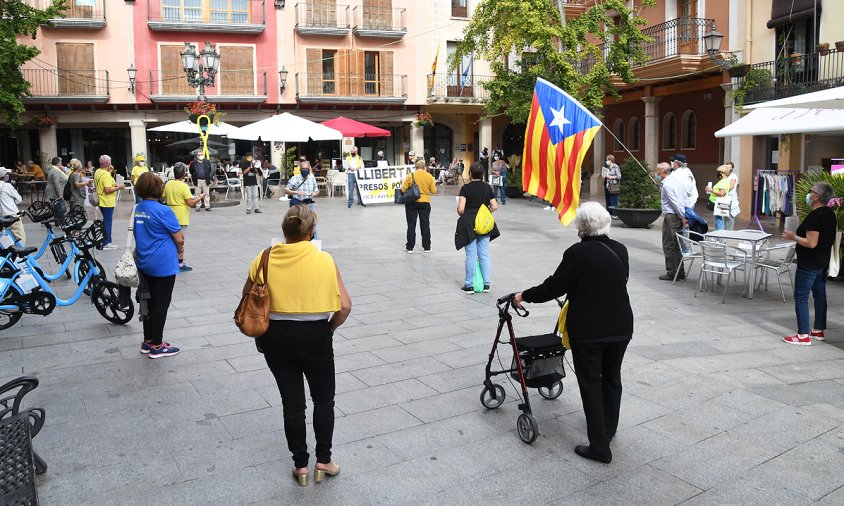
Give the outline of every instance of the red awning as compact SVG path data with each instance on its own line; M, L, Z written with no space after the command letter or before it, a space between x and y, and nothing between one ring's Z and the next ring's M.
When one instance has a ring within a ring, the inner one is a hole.
M391 136L390 131L380 128L345 117L341 116L336 118L322 122L321 124L341 132L346 137L387 137Z

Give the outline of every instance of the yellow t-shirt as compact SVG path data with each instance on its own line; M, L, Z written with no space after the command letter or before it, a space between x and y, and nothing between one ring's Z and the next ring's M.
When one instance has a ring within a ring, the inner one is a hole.
M37 164L33 164L32 171L34 175L33 178L36 179L46 179L45 173L44 173L42 168Z
M132 184L134 185L137 183L137 179L144 173L149 171L149 168L145 166L137 166L133 166L130 176Z
M105 192L105 188L115 187L115 181L110 172L105 169L100 168L95 171L94 180L95 188L98 194L99 200L99 207L112 208L116 206L117 192L107 193Z
M436 181L430 173L423 169L416 169L413 174L406 177L401 188L403 192L407 191L411 186L414 180L420 191L420 197L416 202L424 203L425 202L430 203L430 196L437 193Z
M339 311L341 307L339 289L334 261L330 254L318 250L310 240L290 244L277 244L272 247L268 262L268 287L270 294L270 311L274 313L313 314ZM263 251L261 251L251 263L249 271L249 279L262 281L262 276L257 273Z
M186 199L193 199L193 196L187 184L182 181L176 180L171 180L166 183L164 188L163 195L164 201L173 211L180 225L185 226L190 225L190 208L186 202Z

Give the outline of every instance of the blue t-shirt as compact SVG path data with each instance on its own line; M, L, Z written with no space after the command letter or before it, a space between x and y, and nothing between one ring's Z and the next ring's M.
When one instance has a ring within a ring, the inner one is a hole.
M169 207L153 200L144 200L136 206L134 222L134 235L136 243L136 265L143 274L154 277L164 277L174 275L179 272L177 248L171 234L180 231L181 228L175 215Z

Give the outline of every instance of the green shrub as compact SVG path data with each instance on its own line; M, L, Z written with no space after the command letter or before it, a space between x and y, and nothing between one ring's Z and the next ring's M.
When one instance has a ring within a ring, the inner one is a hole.
M618 207L636 209L660 209L660 190L650 175L650 171L646 162L639 162L634 158L628 158L621 165L622 180L620 188L619 203Z

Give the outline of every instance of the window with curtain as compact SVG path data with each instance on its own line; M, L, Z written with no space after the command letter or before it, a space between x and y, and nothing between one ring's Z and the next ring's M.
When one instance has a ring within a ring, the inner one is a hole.
M451 17L457 17L464 18L468 17L468 9L467 0L452 0Z
M335 50L322 50L322 90L323 94L332 95L336 94L335 69L335 58L337 51Z

